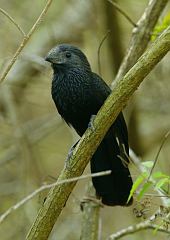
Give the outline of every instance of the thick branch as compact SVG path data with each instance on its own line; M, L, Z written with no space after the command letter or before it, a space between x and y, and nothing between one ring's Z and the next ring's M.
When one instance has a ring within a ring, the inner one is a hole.
M161 13L165 7L168 1L169 0L150 0L150 1L142 16L138 22L136 27L133 29L133 33L130 41L129 48L122 63L120 67L117 75L111 86L113 89L115 82L115 81L120 80L125 74L136 62L141 55L142 55L146 48L150 40L151 35L159 17Z
M125 76L124 78L116 82L114 90L102 107L98 113L95 119L93 124L95 130L91 129L87 129L81 140L77 145L70 160L69 167L64 169L59 176L58 181L69 178L73 177L80 176L84 170L90 159L96 150L102 139L114 121L121 110L122 110L133 93L138 87L143 80L160 60L163 58L170 49L170 27L161 34L161 35L155 42L142 56L134 66L130 70ZM47 239L57 219L65 205L68 198L75 185L75 182L71 183L65 184L52 188L43 207L40 210L36 219L27 236L27 240L35 239Z

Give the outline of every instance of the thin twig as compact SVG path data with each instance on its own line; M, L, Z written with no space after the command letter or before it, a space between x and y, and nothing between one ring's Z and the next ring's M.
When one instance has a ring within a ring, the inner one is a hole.
M110 32L110 31L109 29L103 37L99 45L97 53L98 59L98 72L100 76L102 76L101 71L101 66L100 55L100 51L102 46L104 42L108 36Z
M16 51L13 57L7 66L2 75L0 79L0 83L4 82L3 81L6 77L12 67L16 61L19 55L24 48L27 43L35 31L43 20L52 2L52 0L48 0L46 5L36 21L27 35L25 35L25 36L19 47Z
M134 27L137 27L136 23L132 20L128 14L115 2L112 0L106 0L109 2L115 7L115 9L119 11Z
M5 220L7 216L13 212L13 211L18 209L19 208L31 199L41 192L45 190L53 187L58 185L72 182L85 179L87 178L103 176L111 174L111 170L107 170L109 171L104 171L96 173L84 175L78 177L67 179L52 183L53 184L47 184L42 186L35 190L34 191L19 202L13 206L8 209L5 213L0 216L0 223L1 223Z
M170 131L168 131L165 135L162 141L158 151L155 158L154 162L149 174L147 181L149 181L154 169L156 164L158 160L159 155L163 147L163 146L170 134Z
M121 230L113 234L108 237L108 240L114 240L119 239L125 236L136 233L137 232L144 230L151 229L168 234L170 234L170 231L167 229L166 229L160 225L154 224L155 220L156 222L157 217L162 215L162 212L160 207L155 213L146 220L142 222L138 223L134 225L128 226L128 227ZM166 218L170 217L167 213Z
M0 12L8 18L16 27L24 37L26 36L25 32L23 30L19 25L14 19L14 18L9 15L4 9L0 8Z
M170 198L170 195L161 195L153 194L145 193L144 196L156 197L161 198Z
M133 234L142 230L147 230L151 229L152 230L156 230L163 233L170 234L170 231L169 230L162 227L157 226L159 225L153 224L149 221L147 219L147 221L139 223L135 225L133 225L121 230L118 232L109 236L108 240L114 240L119 239L123 237L128 235Z

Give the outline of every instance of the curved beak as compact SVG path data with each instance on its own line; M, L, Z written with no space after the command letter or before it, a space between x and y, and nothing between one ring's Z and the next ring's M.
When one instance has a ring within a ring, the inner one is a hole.
M44 61L52 62L52 59L48 56L47 55L44 59L46 60Z
M51 63L54 63L58 60L53 56L54 55L49 52L45 58L44 57L45 61L47 61Z
M53 64L62 64L63 62L63 61L62 57L56 49L57 48L54 48L50 50L47 54L45 58L45 61L49 62Z
M63 64L63 60L62 62L60 58L59 60L57 57L54 57L50 54L49 54L45 57L45 61L56 64Z

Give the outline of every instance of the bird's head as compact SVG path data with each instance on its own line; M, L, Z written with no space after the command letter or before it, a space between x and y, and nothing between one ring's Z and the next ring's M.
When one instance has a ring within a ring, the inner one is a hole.
M82 51L76 47L69 44L61 44L51 49L45 58L45 60L51 63L53 69L57 69L62 67L67 68L82 68L91 71L90 65L86 57Z

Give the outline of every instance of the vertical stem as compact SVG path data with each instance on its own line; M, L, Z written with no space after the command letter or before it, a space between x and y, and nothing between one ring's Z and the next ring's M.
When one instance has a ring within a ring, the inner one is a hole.
M87 199L87 200L82 203L82 227L80 240L99 240L100 231L99 227L100 217L100 209L101 205L97 202L99 200L97 199L96 199L96 195L94 187L92 185L91 180L88 184L86 193ZM93 199L95 200L90 200ZM96 202L94 201L96 200Z

